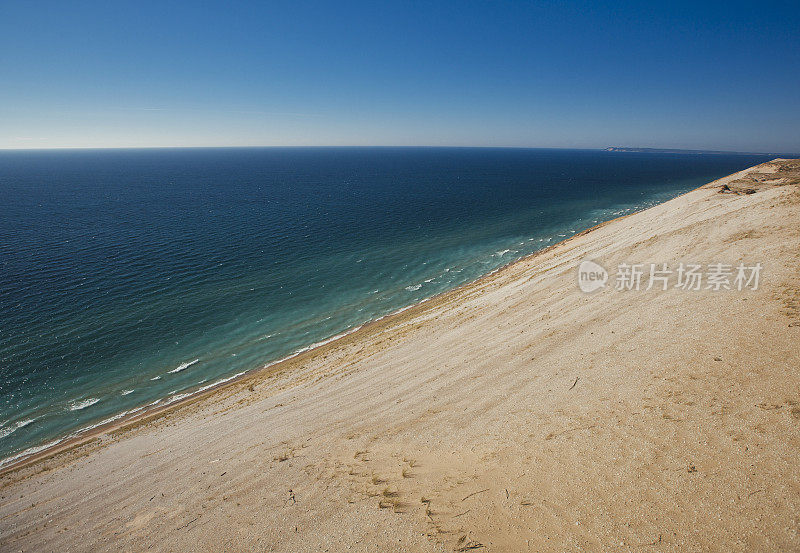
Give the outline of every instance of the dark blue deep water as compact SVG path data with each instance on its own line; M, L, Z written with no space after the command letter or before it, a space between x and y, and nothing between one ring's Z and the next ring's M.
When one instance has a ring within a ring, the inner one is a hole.
M240 149L196 149L0 152L0 457L14 456L130 410L172 398L291 354L299 349L463 283L601 221L661 202L716 178L767 160L765 156L685 155L554 150L438 148L246 148Z

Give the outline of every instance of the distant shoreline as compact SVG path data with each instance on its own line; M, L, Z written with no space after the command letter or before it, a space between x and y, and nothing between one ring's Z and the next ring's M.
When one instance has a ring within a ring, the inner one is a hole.
M713 155L752 155L788 158L798 157L798 154L791 154L775 152L748 152L732 151L710 150L678 149L645 148L635 147L619 147L613 146L604 148L604 151L611 152L638 153L671 154Z

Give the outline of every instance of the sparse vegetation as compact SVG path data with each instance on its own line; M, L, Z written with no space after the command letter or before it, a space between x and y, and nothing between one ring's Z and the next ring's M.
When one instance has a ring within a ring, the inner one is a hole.
M278 455L273 458L274 461L283 462L293 457L293 450L287 448L282 453Z
M391 508L395 513L400 513L404 512L405 506L402 502L394 498L388 498L380 500L378 505L380 509L387 509Z

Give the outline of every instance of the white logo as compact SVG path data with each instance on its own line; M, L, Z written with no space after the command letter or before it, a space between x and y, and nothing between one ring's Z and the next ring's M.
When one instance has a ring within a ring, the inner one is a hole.
M605 287L609 276L605 268L593 261L585 260L580 265L578 271L578 285L581 291L585 293L590 293Z
M741 262L737 265L722 263L710 263L704 272L702 264L680 263L675 271L666 263L622 263L618 264L615 279L614 291L641 291L678 289L695 291L706 290L717 292L735 290L742 291L750 289L755 290L759 288L763 266L760 262L749 266ZM610 275L603 266L593 261L585 260L578 267L578 287L585 293L591 293L606 287ZM671 278L676 274L676 279Z

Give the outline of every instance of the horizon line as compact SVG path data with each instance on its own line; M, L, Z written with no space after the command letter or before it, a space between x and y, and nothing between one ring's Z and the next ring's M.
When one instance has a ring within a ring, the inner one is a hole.
M366 145L351 144L353 145L212 145L174 146L61 146L30 148L12 148L0 147L0 152L64 151L120 150L157 150L212 149L276 149L325 148L395 148L450 149L509 149L532 150L569 150L608 151L612 153L678 153L682 152L700 154L774 155L788 155L800 157L800 153L793 153L776 151L752 152L712 149L622 146L588 147L521 146L486 146L446 145L420 145L392 144ZM642 150L640 151L625 151L627 150Z

